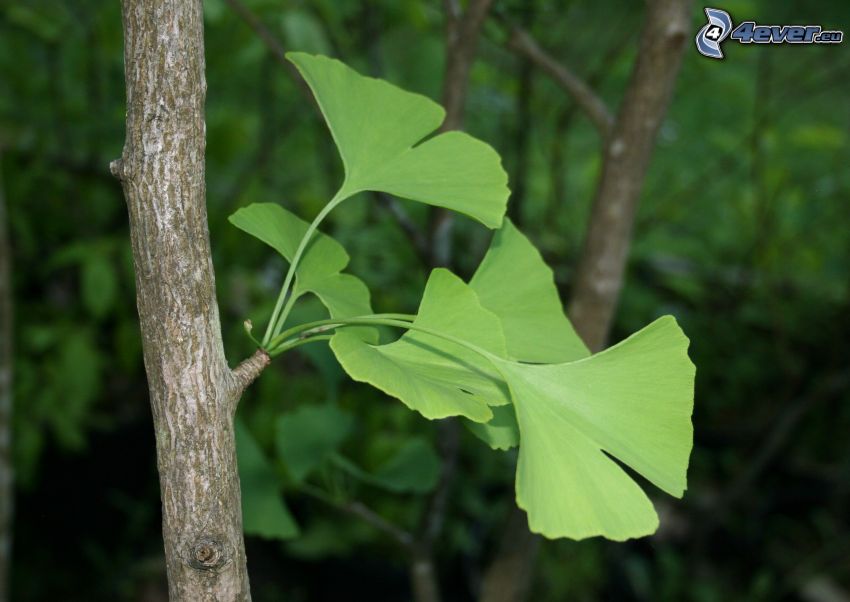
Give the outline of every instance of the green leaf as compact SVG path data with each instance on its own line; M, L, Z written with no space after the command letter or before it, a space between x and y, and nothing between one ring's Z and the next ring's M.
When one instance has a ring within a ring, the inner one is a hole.
M381 191L424 203L443 207L469 215L490 228L500 227L508 198L507 175L502 167L499 155L488 145L462 132L448 132L420 142L439 127L446 115L441 106L426 97L403 90L382 80L362 76L341 62L327 57L290 51L286 56L298 69L312 90L339 150L344 165L345 179L340 191L340 199L365 190Z
M505 451L520 444L520 435L514 408L512 404L492 408L493 417L488 423L480 423L464 420L464 425L477 437L489 445L493 449Z
M233 225L262 241L273 248L290 263L299 244L310 225L306 222L276 203L255 203L239 209L227 218ZM315 232L296 268L296 275L302 289L308 289L325 279L342 271L349 264L349 257L343 246L332 238L320 232Z
M586 357L590 354L564 313L551 270L531 243L507 218L502 228L495 233L489 250L469 283L476 292L482 305L500 318L503 327L509 358L520 361L538 363L555 363L568 362Z
M343 456L334 456L334 461L337 466L352 476L364 482L398 493L427 493L436 485L440 472L440 461L432 445L422 437L413 437L405 442L399 450L373 473L367 472Z
M349 264L349 257L343 246L332 238L317 231L311 238L296 268L293 294L299 297L308 292L315 294L323 303L333 318L356 317L372 313L369 289L361 280L352 275L339 273ZM238 210L228 218L233 225L272 247L287 260L291 262L300 241L310 225L276 203L255 203ZM378 340L377 330L367 327L357 327L355 331L362 339L374 342Z
M298 536L298 527L284 503L280 490L279 480L272 466L246 427L238 419L235 424L238 465L242 496L243 527L245 534L271 538L287 539Z
M377 346L370 345L350 334L347 329L339 329L331 341L331 348L345 371L355 380L368 383L401 401L427 418L434 419L460 415L476 422L486 422L493 416L489 406L509 403L508 393L500 375L488 360L460 345L431 335L410 330L394 343ZM459 278L446 269L435 269L429 278L414 325L456 337L501 356L505 356L505 344L498 318L480 305L474 292Z
M681 496L686 487L686 474L692 443L691 417L695 368L687 356L688 340L671 316L661 318L614 347L586 359L567 364L534 365L498 360L499 367L509 384L517 414L521 437L516 487L518 505L527 511L531 530L551 538L564 537L579 539L598 534L617 541L654 533L659 520L645 493L608 454L624 463L673 496Z
M353 417L332 404L304 406L296 410L281 415L277 418L275 440L278 454L295 481L301 482L338 448L350 434L353 428Z

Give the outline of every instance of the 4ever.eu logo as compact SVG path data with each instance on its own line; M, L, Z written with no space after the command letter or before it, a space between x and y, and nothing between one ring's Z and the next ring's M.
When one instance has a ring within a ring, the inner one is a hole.
M837 44L843 42L843 32L836 30L825 30L819 25L759 25L752 21L744 21L735 28L728 12L718 9L705 7L705 11L708 22L697 34L695 40L698 51L705 56L716 59L724 59L721 45L727 38L742 44Z

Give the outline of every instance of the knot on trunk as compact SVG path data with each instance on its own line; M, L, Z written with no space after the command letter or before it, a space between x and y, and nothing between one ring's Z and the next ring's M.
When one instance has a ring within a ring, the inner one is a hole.
M213 536L203 536L190 543L187 550L188 564L193 568L200 571L216 571L227 565L231 559L231 555L229 547L225 541Z

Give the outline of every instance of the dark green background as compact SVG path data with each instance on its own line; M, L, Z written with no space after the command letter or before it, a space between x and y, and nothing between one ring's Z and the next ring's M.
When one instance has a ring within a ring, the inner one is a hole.
M689 40L674 100L661 129L642 198L614 341L666 313L674 313L692 341L691 355L698 368L689 492L681 502L652 490L663 524L657 536L624 544L558 541L542 548L531 600L845 600L850 590L850 401L848 375L850 355L850 46L724 46L726 61L703 59ZM13 600L161 600L164 580L154 445L135 309L127 220L121 190L106 169L123 145L124 100L119 2L38 0L0 4L0 144L13 247L16 328L14 445L17 473ZM206 1L208 206L225 342L231 359L250 353L241 320L267 316L285 266L269 250L227 224L227 214L252 201L277 201L306 217L313 217L340 183L341 166L318 114L252 31L220 0ZM585 117L543 73L533 72L528 103L521 100L523 63L505 49L499 23L486 23L468 97L466 129L498 149L510 174L521 225L554 269L564 299L569 293L600 162L600 140ZM435 1L245 0L287 48L323 52L410 89L440 98L444 52L441 4ZM371 528L290 489L285 496L304 533L291 543L247 539L254 600L405 600L409 594L404 557ZM344 380L332 362L293 353L276 363L246 395L240 414L270 454L271 422L278 412L332 398L357 415L356 434L344 449L365 465L376 464L413 433L436 440L435 426L373 390ZM644 6L627 0L496 1L499 10L526 25L542 45L595 85L610 106L617 107L633 62ZM464 432L461 465L437 559L447 600L471 600L512 502L514 454L493 453ZM334 213L327 227L352 253L352 271L370 284L378 311L414 311L427 274L391 216L365 195ZM738 1L718 3L738 19L850 29L850 7L845 0L807 2ZM360 486L357 495L396 523L413 525L423 499ZM459 219L455 243L457 272L469 276L489 243L487 230ZM701 5L693 5L693 33L705 23ZM424 224L425 209L408 202L409 213ZM827 588L846 597L811 597Z

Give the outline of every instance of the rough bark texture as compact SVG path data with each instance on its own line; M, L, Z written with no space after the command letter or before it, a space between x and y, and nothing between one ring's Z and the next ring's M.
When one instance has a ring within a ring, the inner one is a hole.
M690 24L690 0L655 0L647 3L648 11L642 30L638 55L619 112L606 142L601 176L598 184L568 313L579 334L593 352L605 347L622 287L638 202L657 133L669 105L681 62ZM485 574L480 601L485 602L518 602L526 599L540 542L539 536L530 533L524 525L525 516L521 510L515 508L505 530L499 552ZM577 97L578 101L591 116L602 113Z
M232 372L227 366L222 345L206 214L204 168L205 138L204 106L205 92L202 1L198 0L123 0L127 102L127 135L122 157L110 166L122 183L128 208L136 278L137 300L156 439L163 517L163 534L171 601L225 601L250 599L242 531L239 485L232 418L242 391L269 361L261 352Z
M8 225L2 175L0 170L0 602L6 602L9 598L10 586L9 582L12 545L12 524L14 493L14 474L11 450L13 365L12 336L13 329L11 271L11 246L9 240ZM0 149L0 168L2 168L2 149Z

